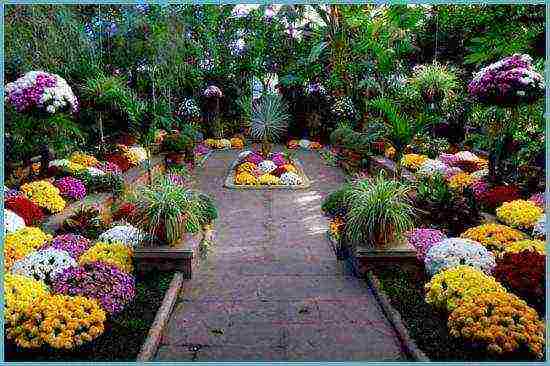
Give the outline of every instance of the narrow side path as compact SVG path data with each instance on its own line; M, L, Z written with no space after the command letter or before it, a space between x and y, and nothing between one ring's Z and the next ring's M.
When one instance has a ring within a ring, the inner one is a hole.
M404 360L397 338L365 282L346 273L341 263L336 260L325 237L327 223L319 208L323 198L342 184L343 176L339 169L325 166L315 152L301 152L297 154L313 184L308 190L230 190L222 187L228 167L238 154L233 151L223 151L212 154L199 176L200 189L215 196L219 207L219 217L216 227L216 242L206 260L184 288L169 322L156 357L156 361L319 361Z

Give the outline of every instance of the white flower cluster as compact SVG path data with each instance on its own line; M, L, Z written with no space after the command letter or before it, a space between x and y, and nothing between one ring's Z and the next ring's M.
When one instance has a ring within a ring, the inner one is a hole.
M181 104L180 105L178 112L178 114L184 117L193 118L200 117L201 113L200 109L195 101L191 98L185 98Z
M142 147L138 146L133 146L129 148L129 151L133 154L135 154L138 159L138 163L140 163L146 160L147 160L147 154L146 150Z
M139 229L133 226L128 224L123 225L117 225L106 231L99 236L98 241L103 242L107 242L111 243L115 242L119 242L129 247L134 248L141 242L145 239L145 233Z
M239 153L238 158L239 160L243 160L248 156L253 153L251 150L246 150Z
M311 143L310 141L306 139L302 139L301 141L300 139L298 143L300 147L304 149L308 149L309 148Z
M103 170L93 167L89 167L88 166L87 171L91 176L102 176L106 174Z
M280 178L283 185L298 185L302 184L303 180L302 179L298 174L291 172L287 172L282 174Z
M4 209L4 233L11 233L15 231L25 227L25 222L23 218L22 218L12 211L7 209Z
M534 226L532 235L536 238L540 238L544 239L546 235L545 224L546 226L546 214L543 214L541 217Z
M231 141L227 139L220 139L219 142L220 146L222 146L222 148L231 148Z
M457 161L464 161L475 162L479 160L479 159L476 155L469 151L460 151L455 154Z
M417 174L421 176L431 176L436 174L440 174L444 175L447 170L448 170L449 166L443 162L439 160L433 159L428 159L418 168Z
M70 165L70 161L67 159L57 159L49 162L49 167L64 168L68 167Z
M12 273L18 275L22 275L33 278L39 281L43 281L47 284L50 284L52 280L66 268L78 266L76 262L67 251L50 248L35 251L24 258L15 262L12 268Z
M277 167L277 166L273 161L269 160L263 160L258 166L258 167L264 174L269 173L270 173L276 169Z
M479 180L483 179L488 176L489 172L487 168L485 168L471 173L471 177L475 180Z
M459 238L450 238L442 240L440 244L430 248L425 257L425 266L426 270L431 277L442 270L460 265L469 265L478 269L490 275L493 271L496 265L495 259L492 253L487 250L484 246L477 242L472 240Z

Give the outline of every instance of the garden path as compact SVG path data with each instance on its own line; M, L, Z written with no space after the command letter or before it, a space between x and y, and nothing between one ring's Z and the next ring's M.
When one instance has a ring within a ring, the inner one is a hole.
M325 237L327 223L319 208L325 195L341 186L344 178L339 169L325 166L316 152L299 152L297 156L304 166L313 186L306 190L231 190L222 187L228 168L237 155L235 151L213 152L198 176L201 190L212 194L218 202L219 216L216 225L216 242L196 273L183 289L163 335L156 357L156 361L288 361L405 360L396 336L364 281L351 276L336 259Z

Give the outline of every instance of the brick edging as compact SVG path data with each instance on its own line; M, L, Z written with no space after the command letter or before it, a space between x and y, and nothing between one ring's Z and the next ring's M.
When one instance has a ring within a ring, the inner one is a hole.
M183 273L179 272L176 272L164 297L161 306L157 312L155 319L150 329L147 337L136 359L137 362L149 362L155 357L162 335L164 329L168 321L174 306L178 294L184 282Z
M367 282L387 319L388 319L392 327L395 331L404 350L407 356L411 357L414 361L429 362L430 360L418 347L414 341L410 336L402 320L400 313L393 307L385 294L380 288L379 280L377 278L370 270L366 275Z

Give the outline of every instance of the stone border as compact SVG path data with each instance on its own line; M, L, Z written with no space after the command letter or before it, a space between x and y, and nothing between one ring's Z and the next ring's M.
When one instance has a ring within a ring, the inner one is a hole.
M239 165L239 159L238 156L230 166L224 183L224 187L231 189L265 190L276 189L296 190L309 188L311 186L311 182L305 173L305 171L301 163L297 159L293 159L293 165L298 169L298 173L302 178L304 182L300 185L238 185L234 184L235 170L236 166Z
M403 349L406 354L415 361L428 362L431 360L418 347L414 341L410 336L406 327L402 320L400 313L393 307L385 294L380 288L380 284L378 279L370 270L366 275L366 280L382 310L394 330L395 331Z
M161 306L157 312L155 319L151 327L150 327L148 335L136 359L137 362L149 362L154 358L158 349L164 329L169 319L176 301L179 292L183 285L184 281L183 274L180 272L176 272L164 297Z

